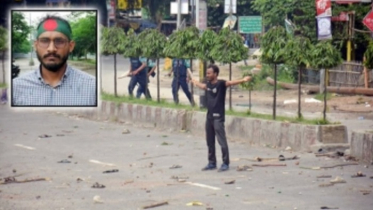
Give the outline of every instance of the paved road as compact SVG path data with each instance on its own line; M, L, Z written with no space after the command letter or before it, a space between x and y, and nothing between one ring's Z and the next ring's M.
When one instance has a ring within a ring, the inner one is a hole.
M251 146L241 142L230 142L231 170L220 174L216 171L203 172L199 170L206 164L206 146L202 137L193 137L186 133L171 133L141 128L126 124L90 121L58 113L10 111L6 106L1 106L0 111L0 178L17 175L16 180L48 177L51 181L45 181L0 185L0 210L53 210L138 209L143 206L158 202L166 201L170 204L154 209L193 209L185 205L192 201L200 201L205 205L198 210L210 207L214 210L230 209L234 210L249 209L267 210L272 209L294 209L311 210L318 209L322 206L337 207L342 210L371 210L373 205L373 193L364 196L360 190L373 190L373 179L368 178L373 175L373 166L366 167L359 165L333 168L326 170L310 170L298 168L301 166L321 166L344 162L340 159L316 158L313 154L284 152L268 148ZM244 158L265 157L277 157L281 154L290 157L296 155L300 156L300 160L287 161L285 167L253 167L252 171L239 172L234 169L240 165L252 165ZM326 187L319 187L319 184L328 182L338 176L342 177L347 183ZM360 170L369 177L353 178L349 176ZM186 177L186 182L177 182L172 176ZM97 182L106 186L102 189L90 188ZM99 196L104 203L99 204L93 201L94 196ZM317 179L318 175L331 175L333 178ZM103 173L104 170L119 169L116 173ZM174 165L181 165L182 168L168 169ZM48 138L37 137L44 134L52 136ZM65 159L72 163L56 163ZM130 134L122 134L124 129L128 129ZM234 184L223 184L231 180L235 180ZM220 153L218 148L218 158Z

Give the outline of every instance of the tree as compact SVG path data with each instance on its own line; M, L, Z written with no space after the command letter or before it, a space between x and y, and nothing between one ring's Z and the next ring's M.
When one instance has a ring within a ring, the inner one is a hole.
M371 41L367 48L367 49L364 54L365 59L364 64L364 65L367 69L372 70L373 68L373 41Z
M199 48L199 31L196 27L192 26L175 32L171 35L168 43L166 46L165 50L165 54L167 57L181 59L190 59L190 65L191 71L193 70L192 65L193 65L192 60L197 57L197 52ZM192 92L192 104L194 104L193 89Z
M242 43L242 39L240 35L232 31L228 27L223 29L219 33L217 37L214 41L214 46L211 51L210 55L213 59L213 60L229 64L229 80L232 80L232 62L235 63L243 60L248 58L248 48ZM232 86L229 89L229 109L232 110Z
M87 54L90 53L96 53L97 47L96 42L97 44L96 27L96 18L97 17L92 14L88 14L88 15L84 17L78 16L76 18L71 24L73 35L73 40L75 41L76 45L72 54L79 57L84 55L87 60Z
M323 116L323 120L326 121L326 116L327 102L326 95L327 97L326 74L327 69L333 68L333 67L337 66L343 62L340 51L333 46L330 41L320 41L320 42L316 44L313 51L312 52L312 66L318 69L324 69L324 81L325 79L323 92L324 94L324 103Z
M269 64L274 66L274 82L273 115L273 119L276 119L276 108L277 86L277 64L285 63L286 59L286 52L285 48L288 40L288 35L284 27L280 26L276 26L268 30L261 39L261 48L262 54L260 58L261 62Z
M2 53L2 71L3 79L2 83L5 83L5 65L4 63L5 59L5 53L8 47L7 32L7 31L4 27L0 26L0 50Z
M217 35L213 30L209 29L206 29L202 34L199 41L199 48L197 51L197 57L204 61L210 61L210 63L214 63L213 59L211 56L211 51L214 46L214 41L217 37Z
M297 35L294 37L290 38L285 48L286 53L287 52L286 56L286 60L290 65L295 66L298 68L298 119L302 118L301 109L301 91L302 73L305 68L310 65L313 47L310 40L307 38L301 35Z
M293 4L294 0L280 0L282 1L274 0L256 0L252 1L252 8L256 11L260 12L261 15L263 19L263 24L266 26L272 26L283 25L284 23L284 19L288 17L288 14L292 13L293 9ZM311 2L314 3L314 1Z
M139 40L141 40L142 44L148 47L143 48L142 52L144 57L150 58L152 59L156 59L157 65L157 102L160 103L160 74L159 63L159 59L164 57L164 49L166 45L167 41L166 36L159 31L160 30L152 29L148 29L144 31L139 35Z
M29 52L30 48L30 45L28 49L25 45L26 42L28 46L29 45L27 39L31 29L27 24L27 23L22 13L17 12L13 12L12 15L12 53L17 52L21 52L26 53L24 52Z
M118 54L122 54L124 51L124 45L126 41L126 35L123 30L122 28L115 27L111 27L109 28L103 27L101 39L101 50L104 55L114 55L114 93L117 98L117 68L116 63L117 65L116 56Z

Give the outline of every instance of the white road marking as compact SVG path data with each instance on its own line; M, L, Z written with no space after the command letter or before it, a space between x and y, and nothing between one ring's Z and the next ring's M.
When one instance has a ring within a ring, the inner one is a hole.
M211 189L214 190L222 190L220 188L207 185L198 183L186 182L186 184L187 184L200 187L205 188Z
M101 162L97 160L89 160L89 162L103 165L108 166L115 166L115 164Z
M27 146L25 146L21 144L16 144L14 145L25 149L31 150L35 150L35 148Z

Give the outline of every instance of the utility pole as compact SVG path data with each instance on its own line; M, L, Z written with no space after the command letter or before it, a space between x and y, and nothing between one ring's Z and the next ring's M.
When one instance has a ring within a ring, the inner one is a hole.
M177 30L181 29L180 28L181 22L181 0L177 0L177 5L178 9L177 16Z

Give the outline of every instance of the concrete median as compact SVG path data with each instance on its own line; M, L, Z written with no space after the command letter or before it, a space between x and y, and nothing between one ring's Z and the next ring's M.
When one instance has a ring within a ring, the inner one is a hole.
M291 147L293 151L310 151L312 146L317 145L324 145L336 143L348 143L346 126L342 125L309 125L258 119L246 117L226 116L225 126L228 139L233 139L243 141L248 144L253 144L264 145L279 148ZM83 111L76 110L75 114L93 119L106 120L125 122L142 125L146 127L175 131L187 130L194 135L200 137L205 135L205 125L206 113L199 111L189 111L181 109L175 109L134 104L120 103L102 101L99 111Z

